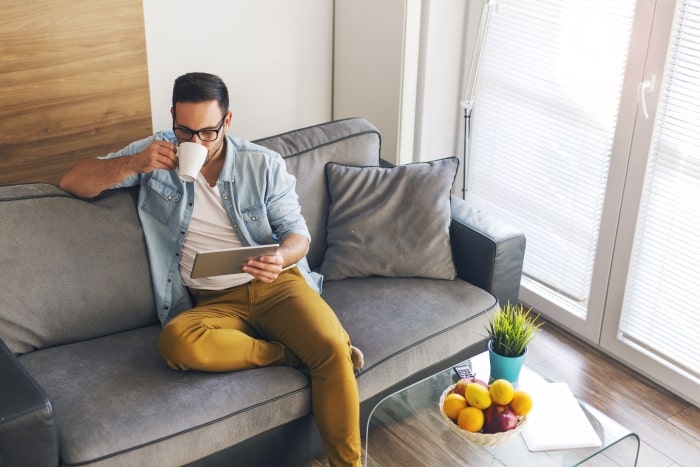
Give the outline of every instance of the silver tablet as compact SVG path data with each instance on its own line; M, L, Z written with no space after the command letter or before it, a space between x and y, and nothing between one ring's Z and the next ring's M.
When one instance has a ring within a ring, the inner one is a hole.
M191 279L196 279L224 275L243 273L242 266L250 259L254 259L263 256L276 254L279 244L268 244L220 250L201 252L196 254L191 274Z

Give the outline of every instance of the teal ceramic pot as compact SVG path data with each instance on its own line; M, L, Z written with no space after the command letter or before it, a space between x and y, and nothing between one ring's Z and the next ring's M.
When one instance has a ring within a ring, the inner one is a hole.
M516 385L518 381L520 372L528 352L527 347L523 354L517 357L505 357L495 353L492 349L492 342L488 341L488 346L490 365L490 376L489 383L497 379L505 379Z

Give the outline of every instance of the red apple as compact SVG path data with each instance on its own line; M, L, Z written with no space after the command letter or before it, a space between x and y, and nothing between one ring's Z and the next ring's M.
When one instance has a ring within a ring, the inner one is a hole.
M465 396L465 390L467 385L472 382L472 378L461 378L461 379L457 381L453 390L453 393L459 394L460 395Z
M489 386L486 382L475 377L473 378L473 382L479 384L487 389L489 388Z
M484 412L484 418L483 433L495 433L504 432L516 428L518 421L516 414L508 406L493 404Z
M452 392L465 396L465 392L466 386L470 383L476 383L488 389L488 384L483 381L478 379L474 376L469 378L462 378L456 382L455 386Z

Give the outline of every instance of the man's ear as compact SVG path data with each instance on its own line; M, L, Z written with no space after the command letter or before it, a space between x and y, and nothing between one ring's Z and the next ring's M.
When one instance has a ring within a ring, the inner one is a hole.
M173 107L171 107L170 112L173 119L174 121L175 115L175 108Z

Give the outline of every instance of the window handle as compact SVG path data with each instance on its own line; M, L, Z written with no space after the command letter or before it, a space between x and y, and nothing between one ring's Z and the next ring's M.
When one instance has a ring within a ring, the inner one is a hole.
M655 74L651 73L648 78L640 82L638 86L638 101L645 119L649 118L646 101L646 95L655 91L656 78Z

